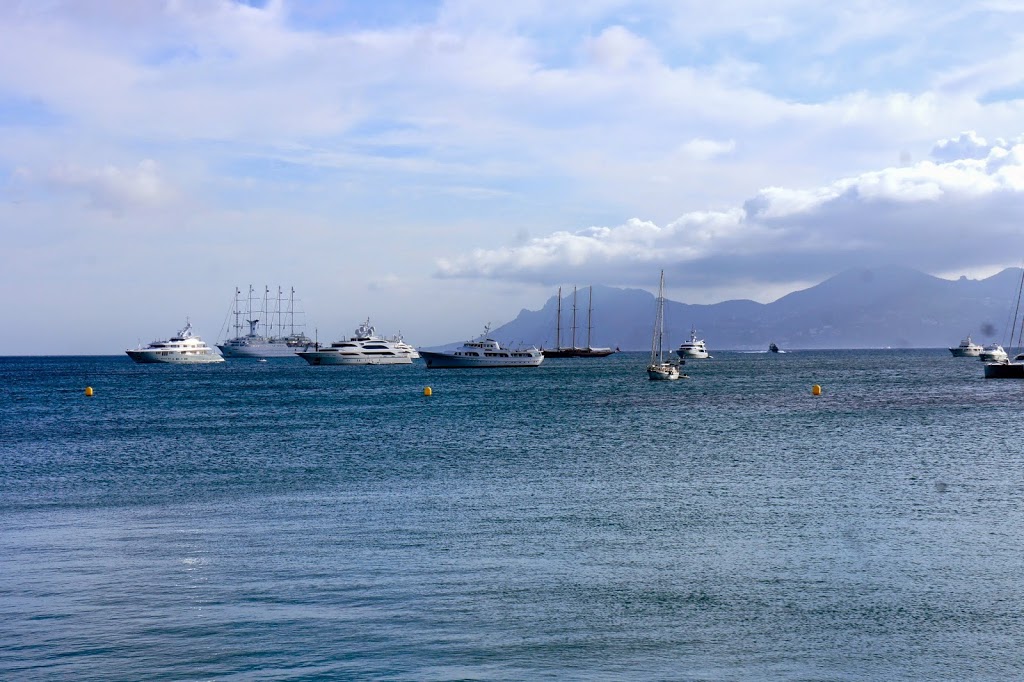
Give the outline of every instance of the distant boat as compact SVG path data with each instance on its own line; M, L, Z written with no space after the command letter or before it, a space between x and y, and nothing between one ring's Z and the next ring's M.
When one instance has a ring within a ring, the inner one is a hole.
M561 287L559 287L558 296L556 322L556 349L542 349L543 355L548 358L591 357L605 357L614 353L612 348L595 348L591 346L592 316L592 297L593 289L591 285L589 295L587 325L587 347L577 347L575 338L576 330L576 288L574 287L573 296L572 319L572 345L567 347L561 346Z
M982 346L973 342L970 336L968 336L962 340L958 346L949 348L949 350L954 357L978 357L984 349Z
M660 277L659 289L654 326L652 337L652 346L650 360L647 371L650 380L679 380L681 376L678 365L665 361L663 350L664 324L664 273L662 269Z
M467 341L460 347L451 351L419 351L428 369L439 368L492 368L515 367L538 367L545 358L544 354L534 347L510 349L502 347L496 340L489 338L490 326L486 325L482 335L476 340Z
M695 328L691 328L691 335L689 340L682 343L676 351L680 358L684 359L706 359L711 357L708 351L704 340L697 338L697 333Z
M261 309L258 299L253 295L254 289L250 284L247 304L243 306L240 299L240 290L236 287L231 313L235 319L235 337L217 345L225 357L242 358L294 357L297 352L313 349L314 341L300 331L296 333L295 316L295 291L292 287L286 310L283 304L282 289L278 287L276 309L272 309L270 303L269 288L265 287ZM249 334L242 335L242 318L249 325ZM262 318L263 333L258 332ZM271 321L276 316L276 324Z
M780 353L785 352L780 350L778 346L773 342L772 341L769 345L769 351L773 353Z
M412 360L420 356L415 348L404 342L400 335L387 339L376 334L368 319L357 327L353 335L346 339L334 342L330 346L298 352L297 355L305 360L311 365L369 365L412 364Z
M1017 354L1011 362L1006 353L1003 358L984 363L984 378L1007 378L1024 379L1024 354ZM1020 346L1024 335L1024 320L1020 329L1016 329L1016 322L1021 311L1021 297L1024 292L1024 271L1022 271L1020 284L1017 288L1018 294L1009 337L1008 347L1012 349L1014 345L1016 332L1016 342ZM970 342L970 336L965 340Z
M145 364L156 363L179 364L203 364L224 362L224 358L208 345L198 336L193 333L191 324L187 319L185 327L178 331L176 335L167 340L152 341L148 346L126 350L126 354L136 363Z
M978 357L982 362L1006 362L1008 359L1008 354L1002 346L996 343L992 343L984 346Z

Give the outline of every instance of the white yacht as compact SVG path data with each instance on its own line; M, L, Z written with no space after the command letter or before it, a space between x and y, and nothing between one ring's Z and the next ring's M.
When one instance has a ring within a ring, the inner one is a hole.
M174 336L167 340L154 341L147 346L126 350L127 355L137 363L203 364L223 362L224 358L193 333L191 325L187 320L186 326Z
M227 358L244 358L293 357L299 352L314 349L314 340L295 328L295 291L293 287L285 308L281 288L278 287L276 306L270 305L273 301L269 295L269 287L265 287L261 309L250 285L247 305L243 306L240 301L240 290L236 288L231 314L235 317L235 337L216 345ZM243 317L249 328L248 334L241 335L241 321Z
M405 342L400 335L387 339L376 334L368 319L356 328L354 335L346 339L334 342L330 346L297 352L298 356L304 359L311 365L365 365L410 364L419 355L415 348Z
M978 357L984 349L982 346L973 342L970 336L968 336L962 340L958 346L949 348L951 354L955 357Z
M511 367L537 367L544 361L544 353L535 347L514 349L502 348L498 342L488 337L490 330L489 324L477 340L467 341L460 347L450 351L419 351L425 361L427 368L488 368Z
M978 358L983 362L989 362L1004 363L1008 361L1008 354L1002 346L995 343L984 345L982 351L978 354Z
M697 338L696 328L691 328L691 336L689 340L682 343L676 351L680 358L687 359L706 359L710 357L704 340Z

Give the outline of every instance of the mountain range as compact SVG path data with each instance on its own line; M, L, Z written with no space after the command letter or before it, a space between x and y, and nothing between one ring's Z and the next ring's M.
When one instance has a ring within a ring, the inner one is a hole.
M705 306L665 300L666 345L671 348L688 339L691 327L706 341L710 350L763 350L773 341L784 349L879 348L922 348L955 346L968 334L978 343L997 342L1008 345L1022 274L1021 268L1009 268L985 279L944 280L909 268L893 266L847 270L811 288L796 291L766 305L750 300L731 300ZM657 297L646 290L593 286L593 320L589 345L634 350L649 350ZM522 310L514 320L493 330L490 336L510 345L521 343L550 348L556 347L557 296L552 296L540 310ZM588 288L580 288L577 295L575 345L586 346ZM563 294L561 345L572 346L572 293Z

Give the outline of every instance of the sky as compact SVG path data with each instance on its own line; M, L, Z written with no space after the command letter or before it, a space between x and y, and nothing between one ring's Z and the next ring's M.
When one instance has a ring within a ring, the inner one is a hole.
M363 319L420 347L463 340L541 306L561 286L598 284L655 290L663 268L668 298L691 304L746 298L766 303L850 268L899 264L942 277L984 277L1024 261L1024 1L855 0L839 5L801 0L536 1L293 0L7 0L0 5L0 267L9 332L0 336L0 355L111 354L174 333L188 320L208 342L234 334L228 323L236 288L296 292L308 335L327 341L350 333Z

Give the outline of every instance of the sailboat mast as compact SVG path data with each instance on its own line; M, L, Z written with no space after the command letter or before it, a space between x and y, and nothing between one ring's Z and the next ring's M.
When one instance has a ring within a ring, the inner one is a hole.
M248 317L247 322L249 326L249 335L254 335L256 331L256 325L259 320L254 320L253 309L253 300L254 288L250 283L249 287L247 307L247 315Z
M235 330L235 338L241 337L240 328L240 314L239 303L240 289L236 286L234 301L234 310L235 322L234 326Z
M652 362L663 363L663 346L664 324L664 272L662 269L660 277L656 318L652 344Z
M270 330L273 329L270 325L269 305L267 302L270 297L270 288L263 284L263 336L270 337Z
M557 305L556 322L556 349L561 349L560 336L561 308L561 294L562 290L559 286L558 293Z
M588 305L587 328L587 350L592 348L591 340L592 322L591 323L592 315L592 301L593 285L590 285L589 290Z
M577 290L574 285L573 301L572 316L572 348L576 350L576 327L577 329L576 314L577 309L576 298Z
M278 285L277 292L276 310L277 322L277 330L278 328L277 336L279 337L283 336L282 298L283 289Z
M290 291L289 310L290 331L290 335L294 336L294 287L291 287Z

